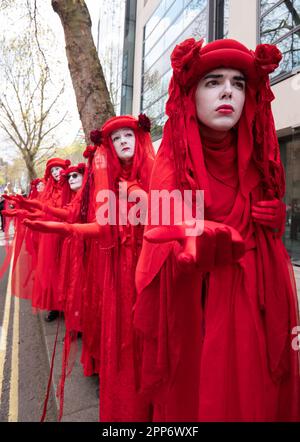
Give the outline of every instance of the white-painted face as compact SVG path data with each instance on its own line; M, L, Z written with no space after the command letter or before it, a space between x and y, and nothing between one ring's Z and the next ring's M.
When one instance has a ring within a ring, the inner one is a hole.
M197 116L200 122L211 129L222 132L228 132L239 120L243 110L245 99L245 77L240 71L232 69L220 68L210 72L203 77L198 84L195 95Z
M59 181L60 177L60 171L64 169L63 168L58 166L55 166L51 168L51 174L53 178L55 181Z
M68 180L70 188L74 191L78 191L81 188L83 180L83 176L81 173L75 172L70 172L72 173L68 174Z
M135 152L135 135L133 130L129 128L121 128L111 133L111 139L116 152L118 157L121 161L126 162L130 161L133 157Z
M43 192L43 191L45 187L44 183L43 182L39 182L36 186L36 188L39 193L42 192Z

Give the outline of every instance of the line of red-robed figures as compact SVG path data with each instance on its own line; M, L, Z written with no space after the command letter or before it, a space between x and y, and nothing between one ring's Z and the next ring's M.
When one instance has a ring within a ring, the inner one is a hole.
M277 339L277 333L269 337L268 323L262 319L256 295L259 278L272 290L271 276L258 272L258 279L254 281L251 275L257 274L257 263L261 257L268 256L276 250L279 260L274 259L272 265L279 271L289 272L287 256L279 237L271 247L263 233L254 233L254 224L243 218L241 231L230 218L242 217L239 200L225 223L213 214L206 220L203 234L195 239L185 237L185 225L162 227L148 226L143 244L144 229L142 224L100 225L97 214L103 203L97 197L99 190L110 189L119 197L119 182L127 183L128 195L138 195L140 190L148 193L154 158L147 117L142 115L137 119L130 116L115 117L107 121L100 131L93 131L90 136L95 145L88 146L84 153L87 162L72 166L68 160L53 158L47 162L44 178L32 181L29 197L5 196L14 207L4 212L7 217L15 217L14 255L12 273L12 294L30 300L34 309L48 311L46 320L53 321L63 311L65 322L65 333L61 379L57 393L60 399L60 419L63 411L64 384L74 362L73 346L80 335L82 340L81 362L85 376L100 375L100 421L252 421L299 420L299 369L297 353L288 342L284 342L284 357L275 368L270 365L270 339ZM169 160L171 156L161 149L157 155L150 188L173 190L176 186ZM258 190L254 196L254 218L264 232L271 228L264 224L264 203ZM284 207L275 197L267 205L274 213L271 229L281 229ZM216 190L216 202L231 198L230 190L220 187L220 180L212 175L209 182ZM231 133L226 141L230 147L235 141ZM295 316L290 315L290 326L298 324ZM254 254L255 247L262 247L262 252ZM279 335L285 324L277 324ZM205 148L210 149L209 140L204 141ZM262 242L255 246L256 236ZM128 203L128 212L134 204Z

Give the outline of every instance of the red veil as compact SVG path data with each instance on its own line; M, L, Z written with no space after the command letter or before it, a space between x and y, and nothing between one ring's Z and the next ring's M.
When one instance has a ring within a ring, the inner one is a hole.
M40 233L39 237L38 252L35 278L32 296L32 307L40 309L55 310L59 308L58 301L54 295L57 282L59 255L60 246L62 241L59 235L54 235L46 233ZM70 165L70 161L57 158L53 158L47 161L44 179L45 178L46 183L45 188L41 196L41 202L46 205L59 208L62 207L64 190L68 185L67 181L55 181L51 174L51 168L57 166L61 167L65 169ZM45 220L54 220L57 219L49 213L45 214Z
M36 265L39 234L30 230L22 223L23 219L22 217L15 217L15 224L14 251L14 256L12 272L12 294L19 297L31 300L34 280L34 270ZM28 199L34 199L41 200L43 191L38 193L37 186L40 183L44 183L44 179L37 178L31 181Z
M134 419L141 420L144 416L149 414L143 402L137 399L135 391L135 381L133 348L134 344L132 324L132 309L135 301L134 278L134 272L140 248L143 230L143 226L119 225L117 216L117 224L108 226L104 238L94 239L89 244L90 249L89 264L87 270L87 285L84 300L83 329L83 338L84 350L97 362L96 369L100 374L100 417L101 421ZM148 192L150 175L154 157L154 153L149 132L150 126L148 119L141 115L139 119L129 116L113 117L104 124L100 132L101 140L95 154L93 164L94 190L94 202L99 190L110 189L118 196L118 185L121 180L127 181L129 186L133 184ZM119 128L130 128L134 130L136 143L133 162L129 165L122 165L117 156L110 137L111 133Z
M282 56L275 46L259 45L254 53L235 40L219 40L202 47L203 41L188 39L174 49L171 58L173 70L166 110L169 117L164 129L163 139L155 161L150 186L150 190L203 189L205 193L205 218L227 224L238 230L246 243L246 254L237 264L217 268L209 273L201 273L194 270L187 274L179 270L173 252L179 248L178 243L152 244L144 240L136 274L138 296L135 313L135 324L143 337L141 381L143 389L151 391L156 405L154 420L300 420L299 362L297 352L292 350L292 328L298 324L297 298L291 264L280 238L281 229L277 234L251 222L251 205L261 200L283 197L285 190L284 177L270 104L273 98L267 75L276 68ZM242 115L237 126L227 140L228 146L211 146L211 142L201 137L195 109L195 88L204 74L220 66L241 70L246 76L246 99ZM233 156L228 163L235 167L238 178L235 194L225 183L228 170L210 160L208 152L217 147L227 156L230 147ZM227 199L232 203L225 209L220 210L221 203ZM151 230L154 226L149 225L146 230Z

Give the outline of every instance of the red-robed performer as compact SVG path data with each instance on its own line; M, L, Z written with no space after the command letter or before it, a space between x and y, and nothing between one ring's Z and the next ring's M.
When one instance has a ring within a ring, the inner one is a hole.
M33 212L23 212L31 219L46 219L47 215L69 222L73 222L80 221L80 210L81 194L80 190L82 187L84 175L86 167L85 163L80 163L77 165L70 166L60 173L60 182L63 186L67 182L68 184L63 191L67 193L62 199L69 202L61 208L46 204L38 200L27 201L22 203ZM67 238L61 243L58 270L56 288L56 293L55 297L57 297L60 311L65 311L66 300L69 298L68 293L75 287L71 283L70 278L74 279L76 273L74 268L70 271L71 262L70 261L72 256L80 256L80 251L76 247L73 252L69 249L73 246ZM30 221L26 218L24 224L38 231L39 221L32 221L32 226ZM40 231L47 233L48 231L41 228ZM73 298L73 294L70 298ZM41 224L43 227L43 222Z
M60 237L41 233L39 239L35 277L31 301L34 308L50 310L44 319L48 321L55 319L58 315L58 300L55 296L55 288L57 284L57 280L59 256ZM39 202L47 206L61 207L67 203L71 195L69 188L68 182L64 181L60 181L60 173L70 165L70 161L57 158L53 158L47 161L44 178L45 180L45 188ZM19 203L23 209L27 207L25 199L19 197ZM47 213L44 219L55 219L52 215Z
M64 312L65 324L65 332L61 381L57 393L60 398L61 403L60 412L60 419L62 414L63 408L64 384L66 375L70 374L76 353L77 333L83 331L82 320L83 309L82 305L88 279L87 274L89 267L89 262L90 248L87 240L86 242L82 235L65 235L64 223L60 222L44 221L43 220L33 221L26 219L23 223L32 229L41 232L62 234L61 238L62 242L60 249L59 271L57 279L56 295L59 301L59 310ZM93 190L93 180L91 176L91 162L97 146L88 146L83 155L89 160L87 169L85 163L80 163L76 166L71 166L62 172L60 177L61 181L66 180L68 181L72 195L71 200L67 205L62 208L57 208L33 202L38 214L42 209L46 214L50 214L56 218L68 223L85 222L89 219L89 195ZM40 216L41 220L45 216Z
M13 295L26 299L30 299L32 295L35 271L34 270L37 261L38 241L39 236L38 233L33 232L26 228L22 221L27 213L25 210L19 209L14 210L16 217L15 229L16 227L15 242L15 247L11 286ZM45 188L45 184L43 178L37 178L31 181L28 200L34 199L39 200L42 198L42 194Z
M33 267L35 260L35 254L34 245L37 245L36 239L37 235L27 230L22 223L26 212L18 208L19 206L18 196L10 195L4 195L4 201L7 201L12 207L8 210L3 210L3 214L11 219L14 218L14 231L15 229L14 240L12 246L7 248L8 253L5 261L8 265L13 251L13 256L12 277L11 286L12 294L26 299L31 297L33 282ZM40 198L44 188L44 183L43 179L38 178L31 181L29 192L28 199L36 198ZM0 273L2 275L2 270L1 268Z
M96 323L98 329L100 325L96 311L99 295L99 280L101 280L101 253L100 246L96 238L85 238L81 235L67 235L63 242L61 257L60 272L61 277L58 284L60 307L64 312L66 331L64 342L64 352L62 378L60 396L63 401L64 379L68 365L72 368L73 356L69 362L69 356L71 349L71 344L76 342L78 332L83 333L82 352L82 361L85 375L89 376L98 372L98 347L97 351L97 362L92 355L89 344L90 340L96 341L99 348L99 340L93 332ZM70 204L63 208L43 207L46 211L62 221L70 223L87 223L95 220L95 204L93 200L94 190L94 175L92 163L95 152L101 140L100 130L91 131L91 140L94 144L87 147L82 156L88 159L88 163L83 181L82 187ZM65 236L68 232L64 223L48 221L31 221L27 219L23 222L33 230L49 233L57 233ZM83 171L78 169L81 163L69 176L72 181L74 173ZM62 174L67 176L72 167ZM82 332L88 330L88 337ZM75 180L78 184L79 175ZM41 206L35 206L40 210Z
M97 201L94 221L86 224L69 224L51 223L54 230L63 233L81 235L91 242L91 249L95 243L99 250L90 253L89 264L87 271L87 286L85 290L83 314L83 343L85 350L98 364L100 379L100 421L149 421L150 415L148 403L143 396L137 393L136 378L136 356L135 352L136 342L132 322L132 310L136 299L134 280L135 268L141 245L143 230L142 224L132 225L127 219L127 212L125 222L119 223L119 199L123 198L119 189L119 184L127 185L128 194L141 189L147 193L154 156L150 135L150 123L147 117L141 115L139 119L129 116L113 117L104 124L101 130L101 144L95 152L93 163L94 192L91 196L90 207ZM114 223L113 209L109 209L100 193L110 190L116 198L117 212ZM111 210L107 219L107 210ZM129 202L128 209L133 206ZM94 276L98 271L98 278Z
M282 200L285 190L285 182L270 104L274 97L270 88L268 74L274 71L282 56L274 45L259 45L254 53L235 40L219 40L203 46L202 42L189 39L175 47L171 57L173 71L166 110L168 117L161 145L156 158L149 190L204 190L204 230L201 236L188 236L186 229L190 222L175 226L148 226L137 268L136 281L138 294L134 321L143 338L141 381L142 390L151 392L154 403L154 421L300 421L299 355L295 328L298 324L298 307L292 267L281 238L285 223L285 209Z

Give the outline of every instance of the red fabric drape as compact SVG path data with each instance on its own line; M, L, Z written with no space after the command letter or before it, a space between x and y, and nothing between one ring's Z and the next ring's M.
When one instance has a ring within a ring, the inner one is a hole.
M270 197L282 198L284 191L284 179L270 105L272 98L267 77L257 73L248 77L244 110L236 129L220 144L201 138L196 115L194 99L195 86L186 87L186 78L194 72L194 84L206 72L223 65L250 73L249 67L258 53L251 53L230 41L225 40L205 46L203 54L191 41L184 42L181 48L173 50L181 53L173 64L174 76L171 82L167 107L169 118L165 126L162 143L155 161L149 190L205 189L205 218L224 223L237 229L246 243L246 254L237 264L224 266L205 274L193 269L187 274L178 268L175 257L180 247L178 243L152 244L144 241L136 273L138 296L135 312L135 325L141 333L142 347L141 389L150 392L155 403L154 420L169 421L205 420L212 421L261 421L300 420L300 393L298 355L291 347L291 329L297 325L297 297L290 263L280 239L272 230L255 225L251 218L251 205ZM185 46L195 47L184 56ZM240 51L248 53L246 62ZM198 63L198 68L193 71L192 63ZM213 56L204 58L211 51ZM192 51L199 51L199 58Z
M135 302L134 274L137 259L141 245L141 239L143 230L141 226L119 225L117 213L117 225L110 226L104 243L93 241L89 242L90 252L90 261L87 276L88 283L84 297L83 331L84 357L86 372L93 366L88 364L88 357L92 356L100 375L100 421L141 421L150 419L149 404L144 397L139 395L136 388L135 351L135 336L132 323L132 309ZM106 134L106 125L110 125L110 120L103 128L104 137L95 154L93 168L95 191L94 200L99 190L108 189L113 190L118 200L118 186L120 181L135 181L137 186L147 191L154 156L149 134L136 127L137 121L130 117L120 117L123 127L130 126L133 120L136 139L134 160L129 166L121 164L116 154L110 138L110 131L115 130L118 119L112 119L114 124Z

